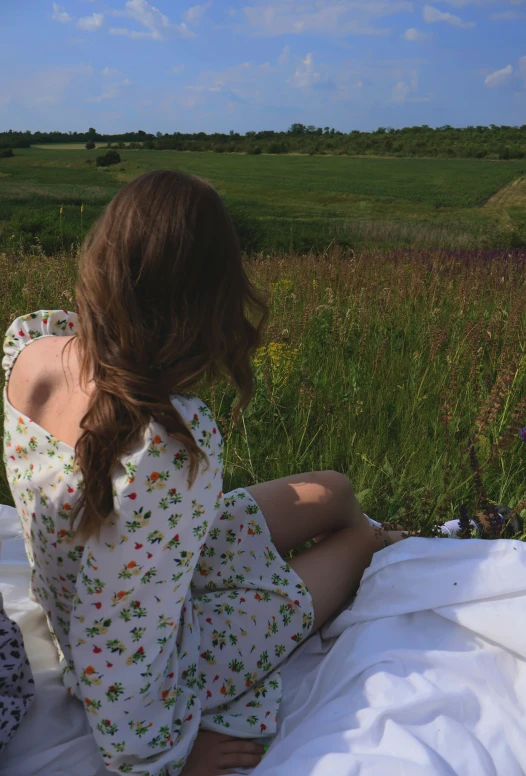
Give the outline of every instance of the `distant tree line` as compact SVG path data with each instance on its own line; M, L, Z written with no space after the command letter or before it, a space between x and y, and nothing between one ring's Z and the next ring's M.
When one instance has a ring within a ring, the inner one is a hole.
M0 148L26 148L32 145L59 143L107 144L111 147L131 147L155 150L212 151L217 153L280 154L292 153L367 156L515 159L526 158L526 124L519 127L490 125L456 128L449 125L433 128L427 125L397 129L382 127L369 133L356 130L346 133L331 128L295 123L285 132L264 131L241 134L234 132L208 134L204 132L189 134L179 132L150 134L142 130L120 134L100 134L92 127L86 132L0 132Z

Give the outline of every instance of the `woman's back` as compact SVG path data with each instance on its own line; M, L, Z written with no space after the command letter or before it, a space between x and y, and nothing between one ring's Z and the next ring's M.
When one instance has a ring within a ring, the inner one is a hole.
M192 575L199 556L199 550L215 518L222 493L221 436L207 407L199 399L183 396L171 398L210 459L210 468L202 468L190 493L186 482L187 456L183 444L171 438L164 428L152 421L137 446L122 457L112 476L115 510L103 527L99 541L93 537L82 545L72 535L69 512L79 496L79 473L73 448L14 407L7 398L8 379L16 358L26 345L41 337L74 334L79 321L75 312L41 310L15 319L5 334L3 366L6 371L4 445L4 459L7 477L23 525L26 548L33 569L32 591L44 609L63 663L64 681L74 694L83 698L82 686L98 686L114 663L122 685L115 652L139 663L147 653L142 644L150 628L154 645L163 640L157 630L166 621L163 631L175 633L179 620L190 623L190 630L178 633L189 656L199 648L199 633L192 633L192 612L185 613L182 606L190 588L181 581ZM155 556L166 550L171 557L165 576ZM192 523L177 528L183 514L193 516ZM164 593L152 597L149 585ZM151 605L141 604L143 590ZM137 620L137 627L130 629L125 623ZM98 702L88 697L88 710ZM173 598L166 601L167 583Z
M99 532L81 543L71 530L70 514L83 486L73 447L12 405L6 396L13 364L27 344L39 338L74 334L79 323L76 312L39 310L15 319L5 335L3 366L6 371L4 451L7 478L24 530L26 547L33 571L32 588L47 617L62 663L65 686L83 702L106 765L129 772L134 761L142 774L147 761L152 773L169 764L175 774L180 770L199 728L248 738L275 733L282 679L276 668L312 630L312 598L301 579L277 552L258 505L244 488L222 494L223 440L211 412L199 398L172 394L171 401L209 461L200 465L194 485L188 486L189 455L184 445L153 419L132 449L124 450L111 473L113 509ZM58 417L49 412L46 419L55 430Z

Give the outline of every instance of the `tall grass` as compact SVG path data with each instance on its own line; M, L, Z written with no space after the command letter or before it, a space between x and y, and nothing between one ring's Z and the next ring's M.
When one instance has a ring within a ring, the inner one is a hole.
M264 346L254 359L258 389L240 430L233 429L231 415L236 391L226 384L203 385L198 391L217 416L225 441L225 490L310 470L335 469L348 475L364 511L379 520L398 522L425 535L433 534L437 525L449 519L487 513L493 505L507 505L526 518L526 304L526 253L464 253L428 250L354 253L333 249L317 255L259 255L247 261L248 270L258 285L267 289L272 313ZM0 254L0 323L3 332L17 315L38 309L75 308L73 293L77 262L75 254L47 257L32 253L9 258ZM3 468L0 472L0 502L12 503Z

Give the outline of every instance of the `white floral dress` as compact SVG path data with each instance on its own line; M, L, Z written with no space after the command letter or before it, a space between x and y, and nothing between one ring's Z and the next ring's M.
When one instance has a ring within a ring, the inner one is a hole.
M97 541L94 537L79 547L69 531L69 514L78 496L81 475L73 449L11 406L4 388L4 463L13 498L23 525L27 553L32 567L32 592L44 609L61 661L65 685L84 705L106 767L115 772L138 774L180 774L200 728L247 738L275 735L282 684L278 667L313 630L312 597L302 580L277 552L262 513L246 489L222 493L223 439L208 407L196 397L177 395L170 397L210 460L209 469L204 463L191 490L187 487L187 450L153 419L139 445L122 455L112 474L114 508ZM40 337L73 335L79 326L77 313L64 310L40 310L17 318L6 331L2 365L6 373L6 385L16 357L26 345Z

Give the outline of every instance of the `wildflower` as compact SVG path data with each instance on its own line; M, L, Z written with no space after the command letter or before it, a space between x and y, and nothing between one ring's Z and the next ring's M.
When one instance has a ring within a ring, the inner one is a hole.
M61 217L63 213L63 206L61 206L60 209L59 214L60 212Z
M84 204L82 204L80 209L82 214L84 211Z
M270 284L270 288L273 293L278 293L286 294L292 290L294 286L293 280L284 278Z
M273 378L276 383L284 383L295 368L296 364L296 360L299 353L298 349L292 347L285 343L271 342L270 344L262 348L256 356L254 362L256 368L261 369L269 365Z
M522 441L526 443L526 427L522 427L519 431L519 435L522 440Z

